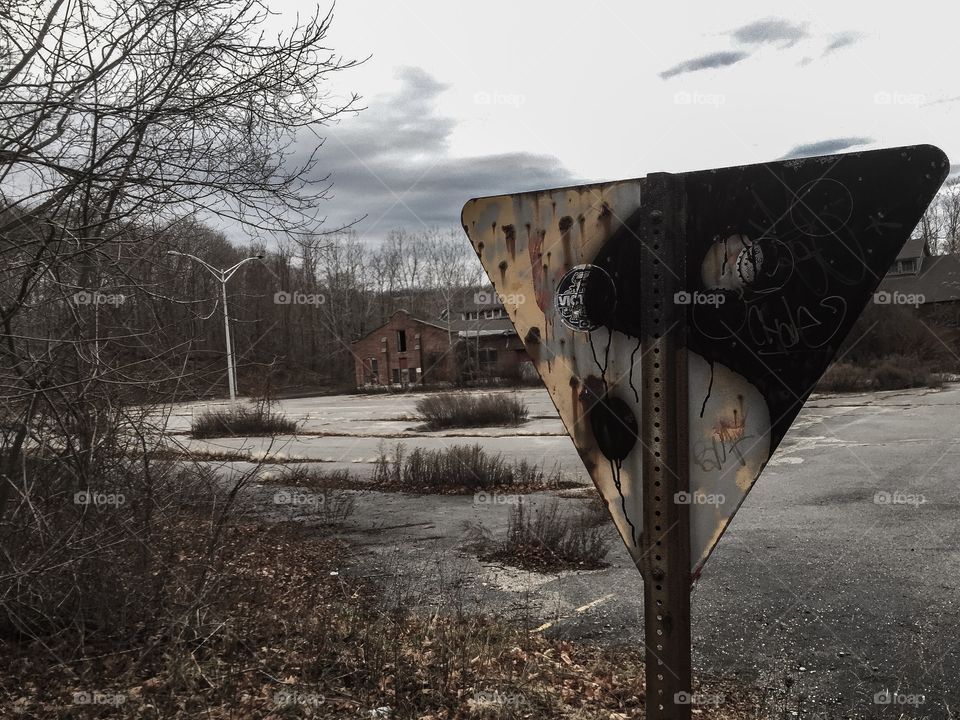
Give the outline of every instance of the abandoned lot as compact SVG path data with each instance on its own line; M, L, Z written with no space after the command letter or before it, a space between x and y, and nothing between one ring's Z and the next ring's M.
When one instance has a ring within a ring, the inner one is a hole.
M695 672L702 676L729 679L760 694L788 691L803 708L800 717L954 717L960 702L960 549L957 416L960 386L950 385L939 391L921 389L861 395L813 396L797 420L706 567L693 594ZM605 646L642 645L642 582L619 540L612 545L606 569L542 574L479 561L469 546L479 527L494 535L505 531L512 496L432 495L358 489L353 513L337 532L352 548L349 564L337 571L366 577L393 572L428 593L444 591L438 578L453 579L472 607L504 617L519 616L546 636L595 642ZM277 409L300 422L300 433L290 437L193 440L186 436L192 416L208 405L178 405L168 424L172 443L188 451L216 452L222 474L256 470L262 479L249 490L249 499L264 515L311 524L310 506L279 506L272 502L277 474L292 463L328 469L347 469L360 478L370 477L378 454L397 444L436 449L469 442L512 458L558 465L566 480L585 486L528 494L523 501L535 505L554 495L579 504L593 489L545 391L521 390L531 419L519 427L422 432L413 407L419 395L335 396L280 401ZM875 695L887 691L915 701L910 705L876 704Z

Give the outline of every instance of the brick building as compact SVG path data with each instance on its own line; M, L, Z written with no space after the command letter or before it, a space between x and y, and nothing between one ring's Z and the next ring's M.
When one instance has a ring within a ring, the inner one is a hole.
M384 325L351 344L355 360L357 386L426 384L449 381L453 368L453 353L451 349L451 336L446 328L437 323L414 317L404 310L397 310Z
M435 319L416 318L403 309L395 312L386 323L352 344L355 361L357 387L380 385L404 386L414 384L465 383L497 378L504 379L523 378L535 373L521 342L504 310L492 292L477 292L469 291L448 316L445 312Z

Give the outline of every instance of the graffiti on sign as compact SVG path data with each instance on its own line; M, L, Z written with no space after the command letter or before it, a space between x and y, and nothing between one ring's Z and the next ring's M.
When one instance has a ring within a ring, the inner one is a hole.
M673 433L642 413L641 358L659 351L654 340L662 335L641 322L641 308L682 307L690 498L711 497L713 502L689 502L691 572L698 573L860 313L949 171L947 158L930 145L658 176L678 203L677 233L671 239L649 228L662 210L648 203L649 178L476 199L465 204L462 224L501 298L535 296L536 303L504 303L626 545L639 565L650 548L643 546L643 423L654 423L654 432ZM643 277L668 280L678 289L667 297L644 287ZM669 242L681 243L682 269L666 260ZM674 358L652 357L654 369Z

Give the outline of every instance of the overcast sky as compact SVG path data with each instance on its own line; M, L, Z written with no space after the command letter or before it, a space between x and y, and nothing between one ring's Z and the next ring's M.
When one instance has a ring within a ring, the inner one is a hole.
M330 127L321 166L332 173L334 192L327 209L330 226L367 214L357 228L373 240L395 226L456 225L463 202L474 196L544 188L577 182L623 179L660 171L678 172L794 156L921 143L936 143L960 164L960 86L952 49L956 29L954 11L932 1L868 4L816 0L779 4L785 11L771 16L771 3L750 0L738 3L534 2L487 0L483 2L340 0L328 44L349 57L373 56L362 67L338 75L334 90L359 92L367 109ZM270 6L288 21L303 4L271 0Z

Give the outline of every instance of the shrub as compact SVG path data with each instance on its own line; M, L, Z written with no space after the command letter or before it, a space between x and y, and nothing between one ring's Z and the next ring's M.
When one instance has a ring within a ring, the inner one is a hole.
M560 484L560 474L557 468L547 473L541 466L523 460L512 463L503 459L502 455L489 455L478 445L459 445L434 451L417 448L407 454L404 445L398 443L395 447L393 457L389 457L382 447L374 468L373 481L378 484L395 485L411 489L423 489L468 492L508 487L518 488L538 488L555 487Z
M522 400L514 395L503 393L482 394L460 393L441 393L427 396L417 401L416 410L429 429L441 429L463 427L474 427L502 425L507 426L519 425L527 420L528 408Z
M816 389L822 392L855 392L869 390L872 378L869 369L847 363L841 362L830 365L818 383Z
M232 436L253 436L291 434L296 432L297 426L295 422L280 414L272 413L264 404L256 407L241 406L207 411L194 418L191 427L192 438L203 439Z
M562 511L558 498L552 498L532 513L522 499L511 508L506 539L490 546L481 554L481 558L503 561L524 569L543 571L553 571L572 568L591 569L606 567L604 560L610 548L610 539L605 526L595 526L595 518L589 514L584 516Z
M899 363L896 358L892 358L878 366L873 371L874 386L880 390L891 390L925 386L932 387L940 387L943 383L938 376L930 372L926 368L919 366L907 359L901 359Z
M878 365L871 367L863 367L847 363L835 363L829 367L817 385L817 390L823 392L860 392L872 390L892 390L919 387L942 387L942 381L939 375L930 371L929 366L917 362L915 358L900 356L886 356Z

